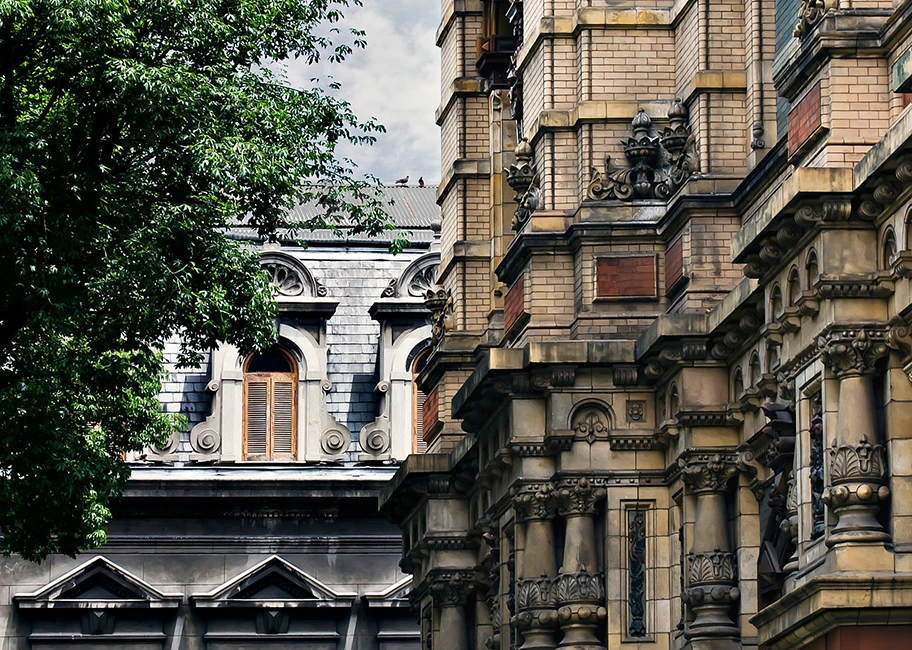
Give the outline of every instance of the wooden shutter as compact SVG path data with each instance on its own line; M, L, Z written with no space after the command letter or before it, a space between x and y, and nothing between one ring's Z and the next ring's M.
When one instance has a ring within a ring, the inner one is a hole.
M295 376L291 373L248 373L245 378L244 433L244 459L252 460L294 459L296 448L296 395Z
M427 444L424 439L423 430L423 412L426 396L422 391L418 389L416 384L413 382L414 391L413 392L413 398L415 406L414 413L415 432L413 449L415 453L421 454L426 453L427 448Z
M249 377L246 383L245 418L245 458L251 460L266 460L268 456L269 420L268 406L270 389L268 377Z
M294 458L294 396L295 392L293 382L290 378L276 377L273 381L273 416L272 420L273 432L273 458Z

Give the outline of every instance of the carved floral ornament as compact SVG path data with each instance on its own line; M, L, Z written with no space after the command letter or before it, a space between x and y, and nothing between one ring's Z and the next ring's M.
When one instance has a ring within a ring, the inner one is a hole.
M592 485L586 477L575 480L568 480L559 485L555 494L555 498L558 505L558 512L563 516L571 516L594 515L596 503L606 496L605 488Z
M630 166L612 171L610 156L606 158L604 178L596 168L592 168L587 194L590 199L597 200L612 199L626 201L638 199L651 199L666 200L675 194L697 169L694 147L694 137L688 121L688 112L682 101L676 98L668 114L669 125L656 134L651 120L642 107L632 121L633 136L621 141Z
M433 254L422 258L405 270L401 277L391 280L381 294L382 298L424 298L429 290L434 289L439 265L439 254Z
M452 570L438 573L431 577L429 589L436 605L444 607L460 606L465 605L470 594L476 591L479 586L472 570Z
M513 495L513 504L518 519L523 521L542 520L552 519L556 511L557 505L555 498L554 489L551 483L541 483L539 484L527 484L515 489Z

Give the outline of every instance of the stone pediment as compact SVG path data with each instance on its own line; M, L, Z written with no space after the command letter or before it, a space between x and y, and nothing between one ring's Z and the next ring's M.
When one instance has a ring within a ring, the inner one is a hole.
M280 557L274 555L254 566L210 592L193 594L190 600L196 608L263 608L272 610L290 607L350 607L358 594L337 592Z
M97 556L34 592L15 594L14 601L20 609L58 609L67 608L90 609L108 609L135 608L139 609L176 608L182 599L182 593L164 593L103 556Z
M403 607L410 607L408 597L411 590L413 581L412 576L408 576L379 592L367 593L363 596L370 607L396 608Z

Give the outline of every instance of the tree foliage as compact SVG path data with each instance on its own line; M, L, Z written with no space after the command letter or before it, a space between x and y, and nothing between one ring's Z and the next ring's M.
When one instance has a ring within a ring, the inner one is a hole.
M255 252L222 234L241 220L263 234L343 224L373 235L390 226L368 183L354 180L351 162L335 155L337 143L371 144L379 125L358 120L345 102L317 86L297 90L286 83L282 62L292 59L341 61L365 40L363 32L338 28L345 7L358 0L0 0L0 423L0 551L38 560L53 552L71 553L103 543L110 503L129 477L123 454L162 440L185 422L163 413L157 399L163 376L163 341L180 337L182 364L192 364L220 340L251 350L271 343L276 309ZM287 208L301 201L318 201L327 216L315 222L294 223Z

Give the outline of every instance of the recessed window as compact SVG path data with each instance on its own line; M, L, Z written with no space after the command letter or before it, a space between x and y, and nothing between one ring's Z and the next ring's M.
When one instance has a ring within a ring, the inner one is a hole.
M267 460L294 459L296 450L297 390L297 371L293 358L279 347L250 356L245 364L244 383L244 416L243 443L245 460Z

